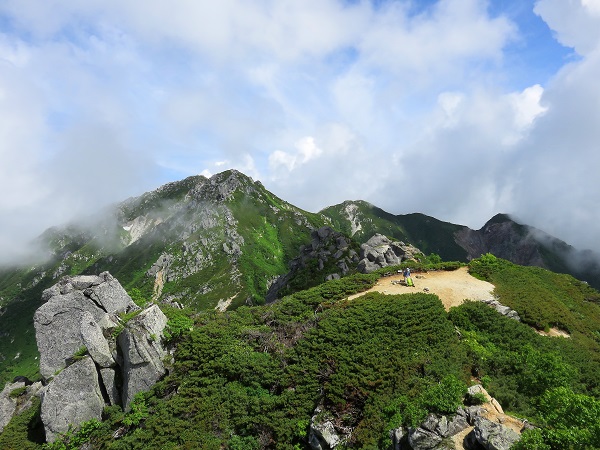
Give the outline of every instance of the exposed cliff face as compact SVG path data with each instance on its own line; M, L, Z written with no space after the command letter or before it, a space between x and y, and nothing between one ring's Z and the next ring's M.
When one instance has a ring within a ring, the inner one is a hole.
M456 242L468 252L468 259L473 259L489 252L496 256L510 261L520 265L547 267L542 254L540 242L531 228L518 224L505 215L497 215L489 221L479 230L473 230L465 228L457 232L455 236Z
M331 279L338 279L356 268L359 258L356 244L346 236L326 226L312 231L310 244L300 246L299 255L289 263L289 272L279 277L272 282L266 296L266 302L273 302L280 294L287 294L297 290L295 283L300 279L311 280L301 283L302 287L318 284Z
M498 214L491 219L479 230L472 230L464 228L456 232L454 236L457 244L464 248L467 252L469 260L480 256L488 252L517 264L521 265L542 267L558 273L567 273L587 282L596 288L600 288L600 257L587 250L578 250L564 242L536 228L517 223L506 214Z
M135 394L148 389L166 373L163 361L167 353L162 343L162 334L168 320L157 306L153 305L142 311L126 323L122 322L120 315L141 310L133 302L115 278L106 272L96 276L65 277L54 286L44 291L43 298L46 302L36 312L34 316L37 342L40 353L40 371L47 383L42 395L41 414L48 442L55 440L58 434L66 432L69 427L94 418L100 419L104 405L120 405L127 409ZM120 327L122 332L115 338Z

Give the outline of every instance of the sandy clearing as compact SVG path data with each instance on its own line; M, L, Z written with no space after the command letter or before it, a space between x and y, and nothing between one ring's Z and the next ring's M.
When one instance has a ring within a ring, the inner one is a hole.
M547 332L540 330L535 330L537 334L544 336L551 337L557 337L570 338L571 336L565 331L558 328L553 327Z
M450 307L461 305L466 299L473 300L488 300L493 298L494 285L488 282L477 279L469 274L467 267L462 267L453 271L419 272L412 275L415 287L408 287L402 284L395 284L404 278L400 274L381 278L375 286L367 291L350 296L349 299L353 299L370 292L378 292L391 295L422 292L427 288L429 293L438 295L447 311Z

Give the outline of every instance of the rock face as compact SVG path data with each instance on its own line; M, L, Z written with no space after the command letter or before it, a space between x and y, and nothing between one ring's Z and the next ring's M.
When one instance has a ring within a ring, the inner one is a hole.
M477 417L474 422L474 429L471 436L470 434L467 438L468 442L471 442L472 448L476 448L473 442L476 442L483 446L486 450L508 450L521 438L517 433L501 424L493 422L492 421L482 417Z
M449 417L442 415L430 414L424 422L418 428L410 428L408 431L408 442L414 450L418 450L441 449L440 445L444 439L453 436L469 427L467 419L467 414L464 409L459 408L454 416Z
M100 420L105 403L100 388L96 367L91 357L84 357L59 373L48 386L42 398L41 417L45 429L47 442L53 442L59 433L64 433L69 429L69 425L83 422L94 418Z
M167 353L161 344L159 338L167 323L167 319L158 306L152 305L130 321L127 327L119 336L118 342L123 354L123 392L122 397L124 406L127 408L133 398L137 393L148 389L166 373L163 360Z
M468 259L474 259L488 252L517 264L546 267L540 248L540 244L536 238L537 234L533 228L520 225L513 221L507 216L500 214L492 218L479 230L473 230L465 228L455 234L455 241L468 252Z
M167 353L162 344L163 331L168 321L157 305L153 305L142 311L136 306L116 279L106 272L96 276L65 277L60 282L43 293L44 304L35 312L34 319L38 348L40 352L40 372L48 383L42 396L41 415L48 442L52 442L58 434L67 431L69 426L94 418L100 419L104 405L119 405L127 409L131 400L136 393L149 388L167 372L162 362ZM119 314L139 310L139 314L126 323L121 322ZM121 334L115 338L117 327L122 328Z
M40 374L47 380L56 372L66 367L68 359L81 348L87 344L82 334L82 327L93 330L94 336L85 334L100 346L97 323L103 320L104 316L139 309L118 282L107 271L97 276L63 277L59 283L44 291L42 298L45 302L36 312L34 316L34 323L38 348L40 352Z
M311 243L300 248L300 255L292 260L289 264L290 271L276 280L270 287L266 297L267 303L275 300L279 292L297 275L312 265L319 274L320 281L328 281L348 274L351 269L355 267L359 260L358 254L352 246L352 241L341 233L335 231L329 227L325 226L311 232Z
M414 246L395 241L392 241L387 237L380 234L376 234L365 243L360 246L360 261L358 265L358 271L364 273L370 273L381 268L393 265L399 265L404 261L414 259L415 255L422 252Z

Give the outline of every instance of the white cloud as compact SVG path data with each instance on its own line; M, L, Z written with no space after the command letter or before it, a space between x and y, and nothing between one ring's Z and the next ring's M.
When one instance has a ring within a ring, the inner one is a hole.
M598 0L581 0L583 6L592 14L598 16L600 16L600 1Z
M293 152L286 152L279 150L274 151L269 157L269 163L271 170L278 171L281 166L285 167L290 172L299 166L303 165L312 160L319 157L323 151L315 143L314 137L306 136L296 142L294 146L295 147Z
M515 111L515 125L521 129L529 127L537 117L546 112L548 108L540 104L544 89L538 84L527 88L520 93L510 94L510 100Z
M348 199L366 199L394 213L422 212L477 227L497 211L516 213L561 236L579 228L558 216L575 217L587 228L596 219L598 185L590 169L599 166L594 155L600 102L597 91L600 28L597 1L540 0L534 10L551 26L560 42L574 46L582 59L568 63L548 84L527 83L514 88L506 84L510 58L505 58L507 46L527 36L507 15L490 16L487 0L444 0L427 6L410 1L350 2L339 0L181 1L175 6L161 1L118 0L61 1L5 0L0 9L10 27L0 37L0 189L23 193L0 200L0 214L15 219L0 225L1 248L18 241L13 233L38 233L41 226L60 223L73 213L197 173L208 175L232 167L262 181L278 195L311 211ZM579 184L567 191L562 187L565 181ZM40 220L31 220L33 210L38 211Z
M574 48L576 52L583 56L587 55L598 49L600 41L600 8L598 0L539 0L535 5L535 10L555 33L559 42L566 46Z
M475 60L490 60L499 62L502 58L502 50L509 40L515 38L515 27L504 17L490 18L486 12L486 3L475 0L449 0L436 3L432 8L415 17L408 14L407 3L397 2L388 3L384 14L376 15L359 47L368 63L391 70L397 76L404 78L408 72L414 87L418 87L425 82L439 82L439 76L449 77L451 82L463 77L473 66L469 63Z

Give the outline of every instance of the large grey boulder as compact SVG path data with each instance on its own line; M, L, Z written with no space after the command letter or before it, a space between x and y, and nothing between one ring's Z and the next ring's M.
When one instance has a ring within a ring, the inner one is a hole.
M310 427L308 437L308 442L312 450L330 450L336 448L339 444L344 444L351 438L351 428L340 426L336 426L333 415L328 411L324 409L320 404L315 410L311 419Z
M333 421L327 413L322 414L323 410L322 407L317 407L311 419L311 420L308 438L308 442L312 450L328 450L333 449L339 445L341 441L340 437L336 431Z
M84 324L93 322L97 323L106 320L106 315L130 311L138 308L118 282L107 271L97 276L87 276L65 277L54 286L44 291L42 298L46 302L34 313L34 323L38 348L40 352L40 373L46 380L53 376L56 372L66 367L71 356L82 347L87 345L91 339L100 346L95 349L105 348L98 339L97 326ZM85 337L81 334L84 329L90 330L94 335ZM109 361L102 360L104 364L110 364Z
M147 390L161 378L166 372L163 361L167 353L161 342L164 329L167 323L167 319L158 306L152 305L128 322L126 327L117 340L123 356L123 386L122 399L124 408L128 409L131 401L138 392Z
M476 442L486 450L508 450L520 439L520 435L511 429L501 424L493 422L483 417L476 417L474 423L475 429L467 436L467 440L470 444L471 449L477 447L473 444Z
M441 442L443 438L438 434L434 431L431 431L421 427L417 427L419 428L410 429L408 436L408 441L411 447L415 450L429 450L433 449L438 446Z
M41 408L41 418L45 429L47 442L53 442L59 434L68 431L70 425L77 425L94 418L100 420L103 408L105 404L99 385L98 375L95 364L90 357L86 357L74 363L60 372L47 387L42 399Z
M39 395L42 400L41 418L47 434L47 441L52 442L58 434L67 431L70 425L78 426L81 422L95 418L100 419L102 410L106 404L124 406L127 410L134 395L143 390L147 390L166 373L163 361L167 353L162 344L163 331L168 320L155 304L124 324L118 314L139 310L115 278L106 272L96 276L66 277L43 293L44 304L37 310L34 318L40 358L41 373L49 382ZM79 360L73 356L81 347L85 347L87 355ZM113 337L122 326L118 341ZM10 402L5 402L7 411L11 406Z
M335 448L340 442L340 438L336 432L334 425L331 421L324 421L319 423L311 423L308 439L309 440L309 444L313 450L327 450Z
M360 261L358 265L358 271L364 273L370 273L380 268L400 264L406 260L413 260L417 254L422 252L418 249L411 245L396 241L392 241L388 238L380 234L376 234L365 243L360 246Z

